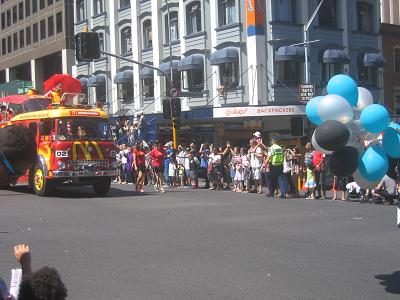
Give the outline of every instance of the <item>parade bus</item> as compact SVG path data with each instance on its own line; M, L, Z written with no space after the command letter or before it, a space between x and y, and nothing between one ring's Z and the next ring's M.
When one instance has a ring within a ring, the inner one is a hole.
M116 148L113 142L107 114L102 108L87 106L85 94L64 94L59 105L50 104L46 109L26 112L22 110L11 119L1 125L2 127L10 125L22 125L27 127L35 134L38 151L38 159L36 164L29 170L27 174L19 179L18 183L27 183L33 188L35 193L40 196L46 196L54 188L61 185L91 185L96 194L103 195L109 191L111 184L112 178L118 175L118 167L116 159Z

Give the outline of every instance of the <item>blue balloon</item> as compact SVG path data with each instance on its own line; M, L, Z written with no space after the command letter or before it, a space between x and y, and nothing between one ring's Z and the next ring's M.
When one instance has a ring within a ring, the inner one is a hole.
M387 172L389 167L389 163L388 158L381 146L377 145L374 145L367 148L367 149L361 157L359 164L359 170L362 177L371 182L380 180Z
M317 110L319 102L323 97L324 96L318 96L313 98L307 103L306 108L306 114L308 118L313 124L318 125L322 124L323 122L320 118L318 114L318 110Z
M356 106L358 101L358 88L356 83L352 78L348 76L343 74L339 74L332 77L329 81L327 86L327 90L328 94L336 94L341 96L347 100L350 104L352 106Z
M382 141L383 148L387 155L393 158L400 158L400 128L399 124L391 123L388 128L384 131L384 133ZM398 128L393 128L396 127Z
M375 133L379 133L385 130L388 126L390 121L390 117L389 113L385 107L381 105L377 104L371 104L364 108L360 116L360 120L361 124L368 132Z

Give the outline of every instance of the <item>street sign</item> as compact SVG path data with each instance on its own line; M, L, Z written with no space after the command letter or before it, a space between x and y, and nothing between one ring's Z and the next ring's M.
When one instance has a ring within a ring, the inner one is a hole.
M309 84L301 84L298 86L300 101L302 103L306 103L314 97L315 93L315 84L313 83Z

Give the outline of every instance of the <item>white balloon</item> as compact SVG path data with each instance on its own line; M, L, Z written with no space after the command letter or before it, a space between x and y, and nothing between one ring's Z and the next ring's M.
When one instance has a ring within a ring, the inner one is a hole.
M335 120L345 124L349 123L353 119L354 115L353 109L347 100L342 97L338 95L333 94L329 94L321 99L319 103L317 108L318 114L323 121L331 120Z
M359 171L359 169L357 169L355 173L354 172L353 177L355 181L361 188L366 189L373 189L378 185L380 181L371 182L366 180L367 179L363 178Z
M358 87L358 95L357 110L361 111L367 106L371 104L373 104L373 97L369 90L366 89L362 87Z
M333 153L333 151L329 151L322 148L317 144L315 137L315 131L314 131L311 141L312 144L314 149L317 151L328 155Z

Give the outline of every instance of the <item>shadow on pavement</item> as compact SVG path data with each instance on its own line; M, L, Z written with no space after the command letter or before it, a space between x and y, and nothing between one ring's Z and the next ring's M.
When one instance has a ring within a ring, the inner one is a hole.
M389 293L396 294L400 294L400 271L393 272L395 273L384 275L379 275L375 276L375 278L381 280L380 285L385 286L385 290Z

